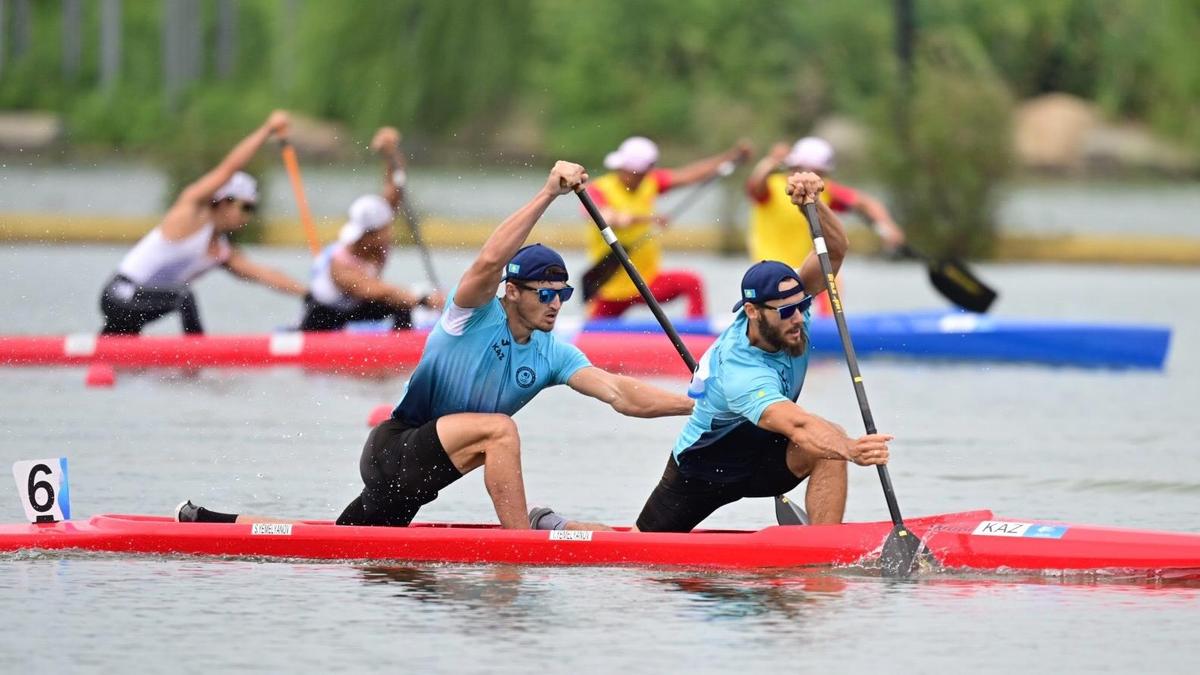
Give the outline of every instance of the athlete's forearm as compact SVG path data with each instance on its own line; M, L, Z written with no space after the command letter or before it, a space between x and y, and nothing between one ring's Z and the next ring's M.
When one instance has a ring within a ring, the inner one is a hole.
M756 199L764 199L767 194L767 179L776 169L779 165L779 162L774 155L769 155L759 160L752 169L750 175L746 178L745 187L748 195Z
M383 183L381 194L388 202L395 212L399 212L404 198L407 179L406 167L402 152L397 148L384 148L380 152L383 163Z
M845 229L838 215L824 202L817 200L817 210L830 260L835 272L839 269L847 253L849 244Z
M616 384L617 395L610 403L615 411L627 416L646 418L687 415L692 412L694 402L686 396L673 393L626 376L621 376Z
M270 137L272 130L268 124L264 123L241 141L230 151L215 170L225 174L221 182L222 184L231 177L233 173L243 168L252 160L254 156Z
M855 209L860 213L874 225L884 221L891 221L890 215L880 202L872 198L865 195L860 195Z
M238 171L245 167L271 135L273 129L265 123L237 144L215 168L191 185L185 193L191 200L201 203L211 200L213 195Z
M479 307L492 298L501 279L505 265L524 244L534 226L557 195L544 188L531 200L501 223L486 241L477 257L460 280L454 301L459 307Z
M280 292L303 297L308 290L305 286L281 271L255 263L237 253L226 265L227 269L240 278L262 284Z
M864 195L860 199L856 209L860 213L865 217L879 236L889 243L900 244L904 242L906 238L904 232L893 219L887 209L880 201Z
M352 296L361 300L383 302L398 308L410 308L418 304L420 298L415 294L377 279L363 278L347 283L338 283L335 277L335 283L343 290Z
M794 443L803 450L817 458L849 461L848 444L850 439L835 425L815 415L807 414L798 420L788 437Z
M524 244L533 228L549 206L557 196L543 189L532 199L502 222L486 241L475 262L475 266L495 273L498 278L504 266Z
M260 282L277 291L288 294L298 296L304 296L308 289L302 284L281 271L276 270L272 268L264 268L259 280Z
M780 434L786 437L803 451L817 458L843 460L849 459L848 450L849 440L839 426L807 411L792 401L781 401L767 407L760 417L758 425L765 430Z
M701 159L673 170L674 185L683 186L700 182L716 175L719 171L722 164L731 161L735 161L744 156L739 146L724 152Z

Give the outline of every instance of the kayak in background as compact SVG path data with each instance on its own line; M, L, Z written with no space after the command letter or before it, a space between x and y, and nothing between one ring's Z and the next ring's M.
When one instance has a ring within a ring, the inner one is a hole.
M427 336L427 330L367 332L278 333L259 335L151 336L99 336L92 334L60 336L0 336L0 366L85 366L98 363L127 368L166 367L178 368L294 366L352 374L407 369L416 366ZM1061 366L1163 369L1172 332L1169 327L1010 319L959 312L929 311L849 316L848 323L860 355L951 361L1022 362ZM596 366L629 374L689 376L687 369L678 361L673 347L653 320L604 320L572 325L564 318L556 332L574 342ZM815 356L841 359L841 347L833 319L813 318L810 335ZM703 353L723 326L707 321L680 320L675 324L692 353Z
M847 323L859 356L884 356L919 359L1040 363L1060 366L1163 369L1172 331L1168 326L1079 322L1039 319L1019 319L943 310L848 315ZM835 323L831 317L814 317L809 331L814 355L841 356L841 346ZM605 333L644 333L661 335L661 327L651 318L642 319L592 320L584 324L583 331ZM717 335L730 321L678 319L672 322L679 332L686 335Z

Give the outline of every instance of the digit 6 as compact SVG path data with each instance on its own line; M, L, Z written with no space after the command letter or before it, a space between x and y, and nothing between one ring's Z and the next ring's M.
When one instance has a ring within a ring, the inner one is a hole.
M52 485L46 480L35 481L39 473L47 475L52 475L51 469L44 464L36 464L30 471L28 478L28 498L34 510L43 513L52 510L55 500L55 493ZM46 498L45 503L39 503L37 496L38 489L44 491Z

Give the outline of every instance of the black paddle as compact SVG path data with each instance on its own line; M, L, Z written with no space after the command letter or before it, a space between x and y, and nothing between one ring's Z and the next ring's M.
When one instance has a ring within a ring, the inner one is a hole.
M669 338L690 372L694 373L698 367L698 363L651 292L648 286L629 258L628 254L585 190L579 189L576 194L593 221L610 247L614 256L624 268L648 306ZM784 497L776 496L777 518L781 524L807 524L807 516ZM787 513L788 523L782 520L780 513Z
M582 278L581 289L585 301L590 300L621 266L621 262L616 254L611 251L597 263L585 272ZM736 168L737 162L729 161L721 164L716 173L695 186L673 209L666 214L666 222L673 222L696 202L705 189L719 179L732 174ZM631 249L635 249L653 237L652 231L630 245Z
M816 208L815 203L805 203L801 209L809 223L814 250L818 255L821 270L825 276L828 294L867 434L877 434L876 428L866 395L854 348L851 340ZM878 465L877 468L890 515L894 526L883 546L880 562L883 574L890 577L908 577L913 571L917 557L923 547L920 541L904 524L886 465Z
M410 201L410 192L406 186L400 202L402 213L409 226L414 245L418 248L427 277L436 289L441 289L434 267L430 251L421 234L420 227L420 220ZM396 150L398 167L402 170L406 170L406 160L403 152L397 146Z
M930 282L942 295L958 306L968 311L985 314L997 297L997 292L974 275L962 261L954 258L932 258L906 244L899 249L902 256L919 260L927 266Z

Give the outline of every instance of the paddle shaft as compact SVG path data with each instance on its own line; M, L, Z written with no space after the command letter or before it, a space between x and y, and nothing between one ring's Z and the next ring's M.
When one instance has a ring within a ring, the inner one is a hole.
M406 185L400 198L400 207L404 217L409 226L410 231L414 244L417 248L420 256L428 279L435 288L441 288L433 263L430 251L420 231L420 220L409 199L410 194ZM406 170L406 160L402 151L397 147L393 166L401 170Z
M313 256L319 255L321 248L319 239L307 200L301 176L297 155L293 146L286 140L281 140L281 157L289 178L309 247Z
M578 189L576 194L604 238L637 288L639 292L692 374L698 367L698 363L688 349L642 277L633 264L624 248L611 228L606 222L585 189Z
M837 288L834 274L821 228L815 203L803 204L803 213L808 221L813 241L813 247L818 256L821 269L826 281L827 290L858 403L867 434L876 434L877 430L869 404ZM877 469L893 525L903 527L903 520L886 465L878 465Z

